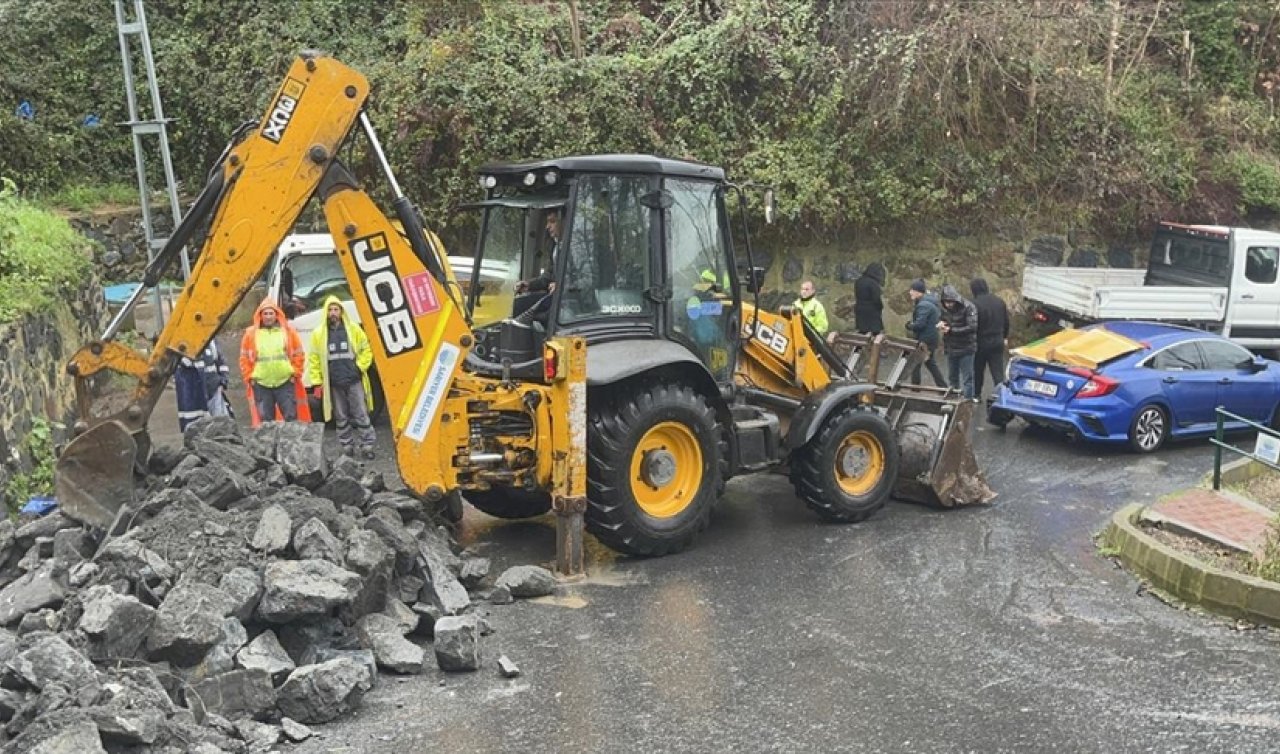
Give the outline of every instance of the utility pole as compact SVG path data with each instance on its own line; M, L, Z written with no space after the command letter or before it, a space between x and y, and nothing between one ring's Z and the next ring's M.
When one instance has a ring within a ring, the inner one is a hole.
M177 188L167 136L167 124L169 120L164 117L144 9L142 0L132 0L132 20L126 14L126 0L114 0L115 12L123 66L129 120L125 123L130 129L134 147L136 168L148 257L151 261L167 242L168 237L157 237L153 223L150 186L144 149L144 137L156 137L163 168L165 185L172 218L171 228L176 229L181 219ZM139 46L145 68L146 84L149 92L151 109L149 119L140 115L131 46L131 38ZM160 289L158 285L154 292L158 333L163 327L165 319ZM181 254L184 282L190 273L190 263L185 247Z

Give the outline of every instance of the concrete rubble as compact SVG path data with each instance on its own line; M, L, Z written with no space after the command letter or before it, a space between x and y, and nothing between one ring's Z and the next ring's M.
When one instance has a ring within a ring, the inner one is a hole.
M309 739L312 728L355 711L382 671L399 674L427 673L430 656L443 672L472 671L480 668L488 627L476 607L549 594L556 582L544 569L509 569L493 583L489 560L461 554L431 505L404 491L387 490L382 476L345 457L331 462L323 455L321 424L274 424L244 431L228 418L205 418L187 427L182 448L156 448L133 502L112 535L58 513L21 523L0 522L0 752L102 752L263 751ZM503 675L520 671L502 657Z

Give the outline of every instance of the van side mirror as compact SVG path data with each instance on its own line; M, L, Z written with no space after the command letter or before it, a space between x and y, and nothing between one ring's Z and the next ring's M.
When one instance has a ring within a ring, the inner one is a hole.
M773 188L768 188L764 194L764 212L766 224L772 225L774 221L776 213L775 197Z

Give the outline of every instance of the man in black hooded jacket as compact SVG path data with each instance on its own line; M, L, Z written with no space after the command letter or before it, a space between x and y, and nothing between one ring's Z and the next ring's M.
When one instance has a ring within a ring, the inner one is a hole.
M944 349L949 363L949 383L954 388L959 388L964 398L973 399L975 395L973 374L974 356L976 351L977 311L973 303L963 298L953 285L944 285L941 293L942 313L938 329L942 332Z
M854 307L855 321L855 329L860 333L868 335L876 335L885 331L882 316L883 305L882 290L885 279L885 268L880 262L871 263L854 284L855 303Z
M984 371L989 371L992 381L993 390L1004 380L1005 353L1010 326L1008 311L1004 301L990 292L987 282L981 277L972 279L970 286L978 316L977 333L977 348L974 367L975 397L982 398L984 383Z

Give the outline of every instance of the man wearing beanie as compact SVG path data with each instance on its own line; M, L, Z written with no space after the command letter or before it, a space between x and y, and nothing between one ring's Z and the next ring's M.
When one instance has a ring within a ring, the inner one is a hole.
M924 279L916 279L910 284L909 295L914 302L914 307L912 317L907 327L913 338L925 344L928 350L928 356L923 366L928 369L935 385L946 388L947 383L936 361L935 353L939 345L939 337L938 326L941 316L940 304L936 295L928 292ZM912 383L922 384L922 369L918 365L912 372Z

